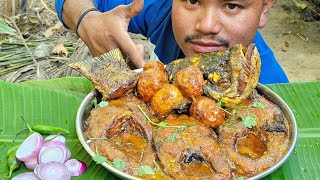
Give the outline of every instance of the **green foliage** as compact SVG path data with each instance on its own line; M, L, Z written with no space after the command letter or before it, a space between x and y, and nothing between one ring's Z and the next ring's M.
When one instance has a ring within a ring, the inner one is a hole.
M107 101L101 101L98 105L98 107L105 107L109 105L109 102Z
M302 9L304 9L308 7L308 5L307 4L302 2L298 0L293 0L293 1L295 5L296 6Z
M16 34L16 30L15 30L8 25L8 24L4 19L0 18L0 34L16 35L15 32Z
M138 172L139 172L139 176L141 176L145 174L151 175L155 174L155 173L151 167L147 166L140 166Z
M225 126L230 127L228 126L232 126L234 122L232 120L228 120L230 121L225 122Z
M94 157L92 158L97 164L101 164L107 161L107 158L100 155L98 151L98 149L96 146L96 153Z
M116 158L115 160L114 158L113 165L116 169L121 170L125 168L126 166L126 162L119 158Z
M93 159L97 164L101 164L105 162L106 162L107 158L102 156L98 154L96 154L93 158Z
M255 103L251 104L252 107L261 109L265 108L265 104L264 104L260 102L253 102Z
M242 117L241 118L244 125L249 128L252 128L258 124L256 122L257 118L253 115L249 114L249 115Z

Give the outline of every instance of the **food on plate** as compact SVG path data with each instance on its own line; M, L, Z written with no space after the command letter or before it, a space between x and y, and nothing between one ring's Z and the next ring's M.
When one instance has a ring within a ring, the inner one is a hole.
M253 44L248 47L243 47L240 43L232 48L222 51L197 54L193 56L176 60L166 65L166 70L169 76L169 81L173 81L176 74L179 70L188 66L193 65L197 66L202 72L205 78L204 91L206 95L218 101L221 100L227 107L238 104L245 99L248 98L251 92L252 88L256 87L260 73L260 69L261 63L257 48Z
M143 67L143 71L145 71L149 69L164 71L165 71L165 69L164 64L158 61L150 61L146 63Z
M190 116L200 121L206 125L211 127L213 128L217 128L224 123L225 117L225 113L222 107L219 106L214 100L204 96L200 96L193 101L190 107L189 112Z
M150 106L157 114L162 116L169 115L173 110L184 102L184 98L182 94L178 88L174 85L170 84L166 84L159 90L158 90L152 98Z
M147 62L144 67L144 71L140 73L137 84L137 90L139 98L147 102L149 102L156 92L162 88L164 84L168 84L168 78L165 71L164 70L164 65L159 62Z
M168 127L161 127L154 130L153 136L156 153L164 172L174 179L229 179L231 176L231 169L228 164L226 156L224 156L219 144L215 138L215 132L205 125L193 118L186 115L181 115L177 117L171 115L164 121L168 122Z
M99 164L106 163L125 173L144 179L238 179L239 177L248 178L261 173L275 164L283 157L289 145L290 129L288 121L279 107L260 95L255 89L257 85L260 71L260 59L256 48L252 45L248 47L238 46L223 51L199 54L186 58L177 60L165 66L158 62L147 63L137 78L139 82L116 99L110 99L107 106L93 108L84 123L84 135L91 150L97 154L92 158ZM117 74L121 79L126 73L120 70ZM110 89L104 89L104 94L110 94Z
M114 56L111 56L103 55L99 57L71 64L69 66L79 71L90 80L92 81L96 89L102 94L104 99L108 100L112 99L116 99L122 96L135 87L137 82L138 74L129 68L125 60L123 59L120 51L116 49L110 53Z
M247 175L248 176L252 176L267 169L280 160L287 149L289 145L289 135L288 131L289 127L288 122L278 106L277 106L255 92L250 99L243 101L236 110L236 114L227 118L235 122L229 126L223 125L219 127L219 140L223 146L224 151L228 154L230 162L237 168L238 173ZM252 120L256 122L254 127L250 128L245 121L249 121Z
M117 100L110 101L108 106L95 109L91 111L91 115L86 122L85 136L91 141L89 144L92 149L97 149L100 155L107 157L110 162L120 159L126 166L121 169L124 172L137 176L139 175L138 168L140 166L146 166L155 167L154 163L156 156L152 148L152 126L144 115L140 110L139 106L154 122L158 122L157 118L149 111L144 101L140 100L132 94L128 94L128 95Z
M200 69L196 66L195 65L192 65L188 66L179 70L176 74L174 79L174 83L179 89L185 97L191 98L195 98L202 95L204 92L203 88L204 82L203 74Z

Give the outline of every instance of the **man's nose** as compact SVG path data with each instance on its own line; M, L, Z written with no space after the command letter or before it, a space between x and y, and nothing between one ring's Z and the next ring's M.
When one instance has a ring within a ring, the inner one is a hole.
M221 23L219 13L212 9L203 9L200 14L197 21L196 26L196 30L203 34L218 34L221 30Z

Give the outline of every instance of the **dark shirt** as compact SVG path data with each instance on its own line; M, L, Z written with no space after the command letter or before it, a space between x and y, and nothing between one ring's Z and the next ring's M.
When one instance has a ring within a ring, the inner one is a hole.
M144 8L140 14L131 19L128 29L129 32L141 34L149 38L151 42L155 45L155 52L160 60L165 64L166 64L176 59L183 58L184 56L176 41L172 30L171 17L171 10L172 0L144 0ZM287 83L288 79L285 73L275 58L273 53L264 40L259 31L257 31L254 41L258 49L261 60L261 70L259 80L259 82L263 84L282 83ZM108 11L121 4L128 4L132 2L132 0L93 0L100 12L104 12ZM55 4L59 19L62 21L62 9L64 0L55 0Z

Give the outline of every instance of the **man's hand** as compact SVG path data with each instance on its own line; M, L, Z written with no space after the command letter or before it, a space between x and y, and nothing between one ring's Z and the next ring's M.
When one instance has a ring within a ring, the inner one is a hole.
M121 5L109 11L104 13L93 11L87 14L83 19L78 29L78 33L81 38L89 48L93 56L98 56L103 54L113 49L120 48L123 53L128 57L129 57L136 67L139 68L143 67L144 63L144 49L142 44L135 45L128 33L128 27L130 19L139 14L143 8L144 0L134 0L131 4L127 5Z

